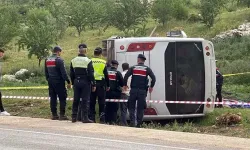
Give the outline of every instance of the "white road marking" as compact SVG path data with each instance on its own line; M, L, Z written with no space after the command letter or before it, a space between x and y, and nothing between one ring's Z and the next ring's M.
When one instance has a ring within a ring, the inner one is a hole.
M68 135L62 134L50 133L44 132L30 131L26 130L12 129L0 128L0 130L9 131L21 132L26 133L40 134L45 135L57 136L73 138L85 139L94 140L110 142L115 142L119 143L132 144L145 146L149 146L163 148L168 148L182 150L199 150L197 149L193 149L181 147L166 146L162 145L152 144L143 143L133 142L128 141L116 140L100 138L89 137L79 136Z

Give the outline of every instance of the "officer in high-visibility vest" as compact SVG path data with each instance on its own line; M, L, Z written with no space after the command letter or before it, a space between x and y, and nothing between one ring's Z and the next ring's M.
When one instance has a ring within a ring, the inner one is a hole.
M97 47L94 51L94 56L92 59L94 70L94 74L96 82L96 91L95 91L91 93L90 108L90 119L94 121L95 123L95 116L96 112L95 111L96 99L98 98L99 109L99 113L100 123L105 123L105 103L106 91L110 90L109 89L109 82L108 73L106 65L106 61L100 58L102 54L102 49L99 47Z
M80 99L81 97L81 117L82 115L81 121L84 123L92 123L94 122L90 120L88 116L88 112L90 96L91 92L91 84L92 86L92 90L95 91L96 89L96 85L94 77L94 70L91 59L90 60L87 56L86 58L87 46L84 44L80 44L79 47L79 55L73 59L72 59L70 67L70 75L72 83L74 87L74 99L72 109L72 121L74 124L77 120L77 116L79 105Z

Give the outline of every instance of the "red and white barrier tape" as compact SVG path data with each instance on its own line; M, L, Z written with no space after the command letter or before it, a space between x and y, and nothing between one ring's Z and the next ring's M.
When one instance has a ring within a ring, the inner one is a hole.
M147 103L162 103L179 104L215 104L232 105L250 105L250 102L246 103L247 102L239 102L235 100L227 101L225 101L229 99L224 99L224 101L222 102L213 102L191 101L176 101L160 100L146 100ZM11 99L18 99L41 100L50 100L50 97L42 97L26 96L2 96L2 98ZM106 102L126 102L129 100L121 99L106 99ZM73 98L67 98L67 100L73 100ZM235 102L232 102L233 101Z
M50 97L41 97L27 96L2 96L2 98L11 99L23 99L38 100L50 100ZM73 100L73 98L67 98L67 100Z

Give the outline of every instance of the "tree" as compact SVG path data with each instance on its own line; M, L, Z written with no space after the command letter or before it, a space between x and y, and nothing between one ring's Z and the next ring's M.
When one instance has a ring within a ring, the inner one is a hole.
M88 9L87 16L87 20L88 24L92 30L93 28L94 30L94 26L98 26L101 25L102 19L103 19L105 14L104 9L105 9L100 1L95 1L91 0L86 3Z
M250 8L250 0L240 0L241 3L245 5L247 5L248 8Z
M15 10L15 8L11 7L5 7L1 9L0 10L0 48L2 48L6 46L16 35L17 37L19 26L19 15Z
M173 15L174 12L173 7L173 0L158 0L154 1L154 2L152 6L152 12L153 18L159 20L157 21L163 24L163 27L169 19L170 20Z
M39 65L40 66L42 59L48 56L53 43L54 44L55 44L59 36L59 32L57 28L56 23L57 23L55 18L53 18L49 11L44 9L40 9L36 8L38 9L33 9L28 12L27 17L27 21L25 25L25 27L22 32L20 38L18 42L19 46L19 49L23 49L26 47L29 52L28 57L30 58L34 55L37 57Z
M216 17L219 13L222 6L223 7L225 3L225 1L223 0L201 0L201 8L200 8L202 19L203 17L203 21L208 27L212 27L214 23L214 21Z
M100 30L103 30L105 32L108 27L111 26L112 26L113 19L115 14L114 15L115 11L115 7L114 9L115 5L114 0L100 0L100 1L102 8L102 16L100 20L101 21L97 23L98 27L99 27L99 32L101 32ZM100 28L103 27L103 29Z
M55 18L57 23L56 22L57 28L60 32L60 38L62 38L65 32L69 25L67 18L67 10L63 9L66 8L66 4L65 1L61 1L60 3L56 3L55 0L46 0L44 1L45 9L48 9L53 17Z
M182 0L175 0L171 2L174 3L170 6L172 6L173 13L173 17L178 20L183 20L188 19L188 9L185 5Z
M110 18L111 19L110 21L111 25L124 32L127 36L130 30L134 30L137 26L142 24L145 21L148 14L147 12L148 8L148 1L146 0L140 1L142 0L117 0L115 4L113 10L111 7Z
M67 3L68 8L68 12L69 18L68 16L70 26L72 26L76 28L79 36L81 35L81 32L85 30L85 28L88 24L88 23L87 19L88 15L87 2L83 1L75 0L68 0Z

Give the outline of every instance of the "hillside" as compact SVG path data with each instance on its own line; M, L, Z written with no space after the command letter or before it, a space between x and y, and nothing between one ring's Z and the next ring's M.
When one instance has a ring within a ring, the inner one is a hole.
M215 25L211 29L206 27L201 23L190 23L186 21L180 21L172 20L165 26L159 25L154 35L161 36L165 36L166 32L176 27L181 28L187 33L188 37L200 37L210 39L221 32L236 28L246 20L249 19L250 21L250 9L243 8L245 9L240 9L234 12L225 12L221 14L216 18L217 20ZM65 62L69 62L71 58L75 56L77 52L77 45L82 42L87 43L91 51L96 47L101 45L101 41L113 35L123 35L123 33L114 28L110 28L100 36L98 30L88 30L78 37L75 28L68 28L65 35L58 43L64 50L62 56L65 60ZM18 51L18 46L17 48L14 41L10 46L13 48L9 49L6 53L7 60L5 61L4 70L5 73L12 72L24 67L25 68L37 68L38 62L35 57L28 59L28 52L24 50ZM156 24L152 19L149 19L149 23L147 25L147 29L148 35L150 34ZM215 49L216 53L220 50ZM92 55L90 51L88 55Z

